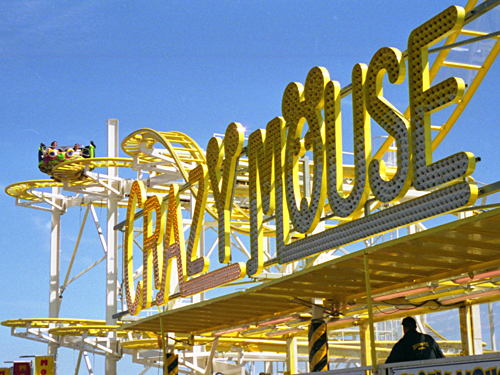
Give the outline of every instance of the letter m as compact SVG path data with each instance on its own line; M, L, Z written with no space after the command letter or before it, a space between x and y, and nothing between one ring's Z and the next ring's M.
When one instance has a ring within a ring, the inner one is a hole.
M271 215L275 212L276 236L276 247L279 261L280 249L289 242L290 229L288 211L283 194L284 178L284 173L283 169L285 157L286 135L286 124L283 118L277 117L268 123L266 130L259 129L250 135L248 141L249 183L250 213L250 243L251 257L247 263L247 274L251 276L259 274L263 271L264 263L263 238L265 234L264 215Z

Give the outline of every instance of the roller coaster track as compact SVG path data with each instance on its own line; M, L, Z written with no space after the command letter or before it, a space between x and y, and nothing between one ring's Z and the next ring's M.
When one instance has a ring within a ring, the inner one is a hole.
M36 195L32 193L36 189L55 187L61 187L64 185L60 182L57 182L53 180L33 180L29 181L24 181L15 183L10 185L5 188L5 192L12 197L30 201L38 201L41 199Z
M131 156L142 169L152 172L157 172L162 170L155 168L159 166L176 168L186 183L189 180L188 175L190 170L194 169L198 164L206 164L206 159L203 150L188 136L180 132L175 131L167 132L161 132L150 129L138 129L126 137L121 144L122 149L127 155ZM158 143L166 149L164 150L154 149L154 146Z
M131 168L132 164L132 160L128 158L115 158L102 157L98 158L80 159L73 161L69 161L58 165L53 169L52 174L55 179L61 181L67 181L73 184L78 184L79 181L85 181L89 177L85 176L85 171L90 171L96 168L103 167L114 167Z
M80 326L82 327L94 325L104 325L106 321L100 320L74 319L64 318L31 318L29 319L13 319L1 322L2 326L24 328L28 327L37 328L49 328L49 324L65 324L73 326Z
M36 194L38 190L55 187L63 187L65 183L74 187L82 187L89 186L95 182L84 173L99 167L119 167L132 168L132 159L126 158L93 158L91 159L81 159L72 161L68 161L55 166L52 172L53 179L47 180L35 180L18 182L10 185L5 188L5 192L12 197L33 202L41 201L40 194Z

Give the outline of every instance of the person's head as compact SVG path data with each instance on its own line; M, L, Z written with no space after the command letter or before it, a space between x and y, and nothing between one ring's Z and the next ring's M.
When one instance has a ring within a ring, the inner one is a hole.
M58 144L57 141L53 141L51 144L51 147L57 147Z
M416 320L412 317L407 317L402 320L402 324L404 333L408 332L410 330L416 330L417 326Z

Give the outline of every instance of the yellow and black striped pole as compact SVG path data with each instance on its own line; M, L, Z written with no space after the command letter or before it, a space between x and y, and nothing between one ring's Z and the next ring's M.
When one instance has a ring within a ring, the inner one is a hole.
M166 375L178 375L178 355L176 354L170 353L166 353L166 359L164 362L163 374Z
M329 369L327 327L325 321L321 319L313 319L310 325L308 337L309 345L309 363L311 372L328 371Z

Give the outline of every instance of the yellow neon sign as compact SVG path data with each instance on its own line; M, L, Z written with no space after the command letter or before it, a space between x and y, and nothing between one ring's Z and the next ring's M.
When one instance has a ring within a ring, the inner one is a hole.
M189 280L188 276L198 274L207 270L209 265L206 258L193 259L191 255L187 259L183 233L181 209L178 186L174 184L170 186L167 210L164 204L160 204L158 197L154 195L146 199L144 182L140 181L134 181L131 188L127 213L125 233L124 254L125 271L124 282L128 309L132 315L136 315L143 309L151 307L153 302L152 286L154 274L155 286L159 291L156 295L156 304L160 306L168 302L171 291L171 273L174 259L176 261L179 287L181 297L188 297L207 290L219 287L230 282L243 278L245 274L245 265L241 263L235 263ZM143 279L137 283L135 291L133 285L133 225L136 208L144 208L143 223ZM206 193L201 185L206 182L206 169L202 167L191 172L190 179L192 183L198 182L201 187L197 196L196 205L203 213L206 202ZM199 220L193 220L188 248L188 254L195 254L194 240L199 237L201 225ZM153 231L152 212L156 212L156 225ZM188 273L188 263L192 270Z
M381 233L442 214L474 203L478 194L477 186L466 179L475 169L475 156L464 151L433 163L430 132L430 114L460 100L466 87L461 79L452 77L430 87L427 48L462 26L465 12L462 8L452 6L414 30L408 39L408 61L410 116L409 120L383 96L383 79L386 73L390 84L402 84L406 74L402 53L394 48L382 48L375 53L368 66L358 63L352 70L353 133L355 173L353 189L348 195L343 190L342 136L340 102L340 83L331 80L326 68L315 67L308 73L305 84L291 83L286 87L282 102L282 115L269 122L265 130L260 129L250 134L247 146L249 169L250 242L251 256L246 266L240 262L206 273L210 265L207 257L196 258L196 250L207 202L209 184L216 204L218 219L219 261L227 264L230 260L230 224L237 162L244 145L244 129L239 123L232 123L227 128L224 141L214 136L207 145L207 166L200 166L191 172L189 182L198 187L190 235L186 249L183 236L178 187L171 185L167 207L156 197L146 198L144 183L135 181L130 193L127 215L124 254L127 303L132 314L151 306L153 278L157 289L156 302L160 306L168 301L172 261L176 259L180 293L184 297L220 286L248 275L253 276L262 272L264 265L263 243L264 215L275 215L277 259L280 264L292 262ZM397 171L389 178L384 161L372 158L370 117L394 138L397 146ZM133 292L132 261L133 222L136 208L144 208L143 278ZM397 202L404 197L411 186L428 194L360 218L370 194L382 203ZM314 162L311 197L303 197L300 190L299 177L300 157L308 151L312 152ZM335 216L352 220L340 225L312 235L328 205ZM291 242L291 228L297 232L309 236ZM302 132L307 121L308 130L302 139ZM152 219L153 211L156 215L156 228Z

